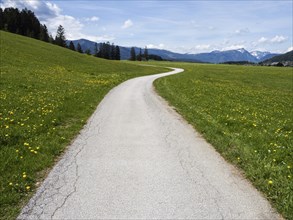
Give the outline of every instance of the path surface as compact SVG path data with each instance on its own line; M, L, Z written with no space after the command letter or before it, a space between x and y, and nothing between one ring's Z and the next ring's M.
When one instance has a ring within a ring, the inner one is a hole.
M126 81L111 91L100 104L88 124L81 132L62 159L53 169L36 194L22 211L18 219L166 219L275 219L279 218L273 211L268 203L232 166L227 164L211 146L186 123L160 98L155 93L152 86L152 81L164 75L179 73L182 69L176 69L170 73L158 75L142 77Z

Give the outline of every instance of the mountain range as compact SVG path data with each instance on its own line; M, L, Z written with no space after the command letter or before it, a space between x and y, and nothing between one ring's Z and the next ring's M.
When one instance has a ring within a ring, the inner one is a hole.
M257 51L253 51L249 52L243 48L235 50L219 51L213 51L208 53L190 54L184 54L172 52L167 50L148 48L148 53L162 57L164 60L179 61L199 62L214 63L220 63L232 61L236 62L239 61L246 61L256 63L258 63L271 58L280 54L274 53ZM80 39L78 40L74 40L72 41L75 46L79 43L84 51L88 49L93 53L95 46L95 42L84 39ZM130 58L130 47L119 46L120 50L121 59L126 60ZM135 46L135 50L138 55L140 48L136 47ZM100 44L98 42L98 49ZM68 43L69 45L69 40Z
M293 50L288 52L287 53L276 56L273 57L262 62L265 65L270 65L275 62L281 62L283 65L288 66L293 66Z

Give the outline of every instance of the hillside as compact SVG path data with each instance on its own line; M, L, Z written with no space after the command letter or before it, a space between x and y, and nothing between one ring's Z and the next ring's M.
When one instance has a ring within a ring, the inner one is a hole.
M1 38L0 47L1 60L0 101L0 174L0 213L1 219L15 219L23 203L28 200L39 183L44 177L49 167L51 167L58 156L78 133L98 104L109 90L121 82L133 77L161 72L166 72L165 68L159 68L135 65L124 62L105 60L82 54L54 45L22 36L0 31Z
M267 63L280 62L293 61L293 50L291 51L281 55L276 56L272 58L264 60L263 63Z

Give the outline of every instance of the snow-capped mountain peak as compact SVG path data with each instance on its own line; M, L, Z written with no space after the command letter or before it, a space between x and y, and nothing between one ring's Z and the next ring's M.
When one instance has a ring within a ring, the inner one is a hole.
M266 52L258 51L251 51L250 54L258 59L260 59L268 55L268 54L272 54L270 52L264 51Z
M243 48L239 48L241 49L238 49L236 50L242 53L248 52Z

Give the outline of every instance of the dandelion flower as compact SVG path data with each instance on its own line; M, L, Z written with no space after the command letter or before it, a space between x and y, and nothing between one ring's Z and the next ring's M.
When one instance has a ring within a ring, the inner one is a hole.
M30 186L26 186L26 190L30 190Z
M9 186L12 186L14 184L11 182L10 181Z
M272 185L273 183L272 179L271 181L270 179L268 182L269 185Z
M28 177L24 174L23 177L24 178Z

